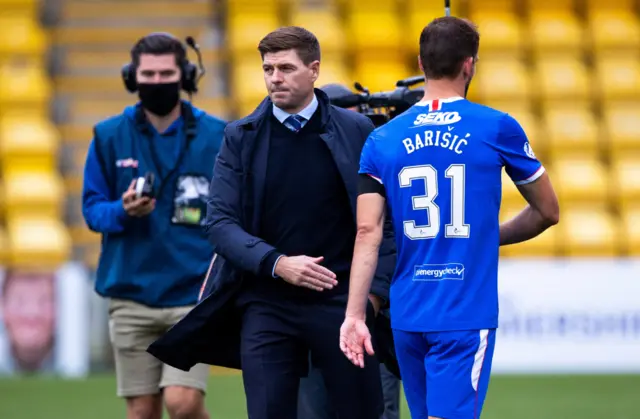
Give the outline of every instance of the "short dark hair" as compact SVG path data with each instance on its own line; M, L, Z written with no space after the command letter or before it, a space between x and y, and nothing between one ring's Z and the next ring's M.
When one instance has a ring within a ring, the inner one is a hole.
M172 35L167 33L152 33L142 38L135 44L131 50L131 58L132 62L136 67L139 63L141 54L161 55L168 54L174 54L176 58L176 64L181 65L186 59L186 50L182 42Z
M435 19L424 28L420 36L420 57L427 80L432 79L454 78L458 76L465 60L471 57L476 60L479 47L479 34L474 24L467 20L455 17L441 17Z
M301 27L293 26L289 26L280 28L267 34L259 43L258 48L262 58L268 53L274 53L294 49L302 62L307 65L314 61L319 61L321 56L319 41L313 33Z

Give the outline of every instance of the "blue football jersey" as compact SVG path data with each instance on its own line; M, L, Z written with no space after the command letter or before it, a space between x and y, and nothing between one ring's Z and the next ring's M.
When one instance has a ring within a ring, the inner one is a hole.
M398 254L396 268L390 292L392 326L400 331L423 332L484 329L498 327L498 304L497 277L499 250L499 214L502 192L502 167L517 185L534 181L543 174L544 168L536 158L525 134L518 122L507 114L459 97L418 103L385 125L373 131L366 142L361 155L360 173L369 175L384 184L387 200L387 207L393 220Z

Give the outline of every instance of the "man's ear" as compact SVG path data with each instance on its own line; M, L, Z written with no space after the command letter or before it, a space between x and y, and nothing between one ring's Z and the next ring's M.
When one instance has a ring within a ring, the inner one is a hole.
M317 60L309 64L309 66L308 66L312 73L313 81L314 83L319 77L319 72L320 62Z
M423 64L421 60L421 58L422 57L418 56L418 62L419 68L422 73L424 73L424 69Z

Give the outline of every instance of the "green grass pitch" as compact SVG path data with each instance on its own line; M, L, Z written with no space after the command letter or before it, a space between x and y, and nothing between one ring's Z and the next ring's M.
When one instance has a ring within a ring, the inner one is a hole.
M640 419L640 411L637 399L640 386L640 375L612 376L493 376L482 419L602 419ZM115 379L113 375L96 375L86 380L64 381L52 378L0 379L0 419L115 419L124 418L124 403L115 396ZM206 400L212 419L246 419L246 414L241 377L236 374L212 375ZM402 413L402 419L411 419L405 404Z

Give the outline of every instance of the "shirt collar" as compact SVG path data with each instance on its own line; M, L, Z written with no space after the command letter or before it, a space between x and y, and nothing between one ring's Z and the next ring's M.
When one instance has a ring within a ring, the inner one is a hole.
M304 117L307 121L311 119L318 107L318 101L315 93L312 100L304 109L297 113L297 115ZM279 108L275 104L272 106L274 115L282 124L289 116L294 115Z

